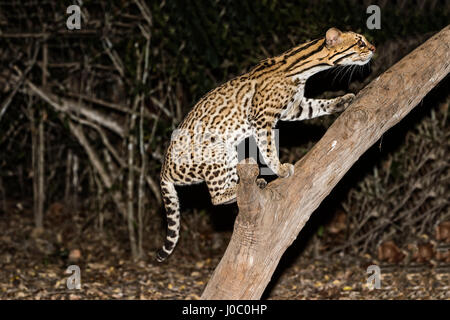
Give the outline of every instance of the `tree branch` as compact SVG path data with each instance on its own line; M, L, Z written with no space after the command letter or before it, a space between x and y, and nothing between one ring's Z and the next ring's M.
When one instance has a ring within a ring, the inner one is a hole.
M77 138L80 144L86 152L93 166L97 171L102 180L103 184L109 189L111 189L113 185L113 181L106 171L99 157L89 142L84 133L81 127L69 121L69 127L74 136ZM119 191L115 190L112 195L114 201L121 214L126 218L126 210L124 205L123 200Z
M40 45L36 45L36 47L33 56L29 65L21 75L19 79L15 84L14 88L2 104L0 108L0 122L15 95L21 86L26 77L31 70L34 66L36 62L37 56L40 49Z
M88 119L105 127L109 129L122 137L124 137L126 133L124 129L121 124L99 112L86 106L82 103L59 97L37 86L30 81L26 79L26 83L31 90L58 111L68 113L75 113L80 114L84 116Z

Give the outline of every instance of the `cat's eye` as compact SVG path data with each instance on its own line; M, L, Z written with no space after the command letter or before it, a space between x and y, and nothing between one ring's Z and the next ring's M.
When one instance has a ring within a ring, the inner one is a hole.
M367 45L361 40L359 40L358 43L359 46L363 48L364 47Z

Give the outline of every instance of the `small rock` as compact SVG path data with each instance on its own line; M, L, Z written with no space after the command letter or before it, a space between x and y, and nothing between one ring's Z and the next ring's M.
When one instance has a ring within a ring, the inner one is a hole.
M38 238L44 233L44 229L42 228L34 228L31 233L31 237L34 238Z
M71 250L68 257L70 262L78 262L81 258L81 251L78 249L75 249Z

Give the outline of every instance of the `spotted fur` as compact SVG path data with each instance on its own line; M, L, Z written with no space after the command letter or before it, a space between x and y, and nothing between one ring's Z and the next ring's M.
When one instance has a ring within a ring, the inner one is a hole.
M264 60L247 73L225 83L205 95L187 115L173 135L166 153L161 173L161 191L167 214L168 231L166 240L162 249L157 254L157 261L164 261L173 250L179 238L180 220L179 200L174 185L188 185L206 181L213 205L235 202L238 178L236 167L238 160L236 147L245 138L253 136L267 165L280 177L287 177L293 174L294 168L292 164L280 163L276 151L273 129L279 120L294 121L312 118L344 110L352 100L355 95L349 94L332 99L311 99L303 97L306 80L315 73L340 65L363 65L369 61L375 49L363 36L352 32L343 32L331 27L327 32L325 37L297 46L278 56Z

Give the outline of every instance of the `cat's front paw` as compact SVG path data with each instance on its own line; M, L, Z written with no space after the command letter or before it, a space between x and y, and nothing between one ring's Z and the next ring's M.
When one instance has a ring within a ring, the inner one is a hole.
M352 93L350 93L338 98L338 102L336 104L333 109L334 112L339 112L343 111L351 104L355 97L356 96Z
M283 163L285 164L281 164L279 169L278 176L284 178L286 178L294 174L294 165L293 165L289 163Z
M266 187L267 183L267 181L266 180L262 178L258 178L256 181L256 185L261 189L264 189Z

